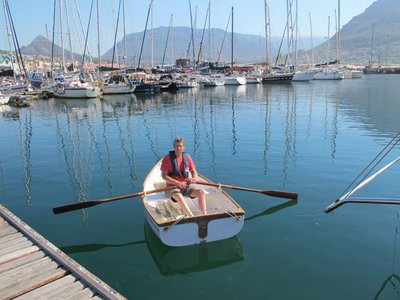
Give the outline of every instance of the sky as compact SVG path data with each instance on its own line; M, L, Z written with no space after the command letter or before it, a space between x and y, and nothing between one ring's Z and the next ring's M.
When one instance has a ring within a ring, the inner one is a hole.
M220 28L225 30L233 6L234 16L234 32L265 36L264 0L210 0L210 22L211 28ZM37 35L42 35L52 40L54 0L8 0L9 6L15 29L20 46L27 46ZM144 31L149 7L151 0L99 0L99 29L101 53L105 52L112 47L114 39L114 30L117 18L119 2L123 3L125 8L125 34ZM202 29L204 26L209 0L153 0L153 7L148 23L148 29L169 25L172 17L172 26L185 26L190 27L192 14L192 19L198 29ZM328 20L330 20L329 35L333 37L339 16L338 9L339 0L290 0L298 5L298 26L301 37L310 36L312 27L312 37L328 36ZM69 26L72 33L77 28L81 28L80 19L85 32L87 28L92 0L56 0L56 40L61 41L59 20L60 16L59 2L63 3L63 11L65 12L65 2L69 13ZM283 35L286 22L286 0L267 0L270 13L270 23L271 35L279 37ZM341 28L354 17L364 12L375 0L349 0L340 2L340 22ZM94 0L94 4L89 32L91 48L97 44L97 27L96 0ZM6 32L4 12L0 16L0 49L9 49ZM124 33L122 4L121 9L117 40L121 40ZM67 18L63 17L63 33L67 27ZM80 38L74 37L72 43L78 43ZM230 23L227 31L231 31Z

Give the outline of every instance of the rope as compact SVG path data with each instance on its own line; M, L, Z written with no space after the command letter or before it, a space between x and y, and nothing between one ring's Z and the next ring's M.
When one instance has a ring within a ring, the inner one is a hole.
M215 209L219 211L220 211L226 214L231 217L236 219L238 222L240 219L240 217L236 214L234 212L225 210L218 208Z
M400 141L400 132L398 132L389 142L373 159L360 173L345 189L341 194L343 195L346 191L350 189L357 181L359 183L344 196L340 197L342 199L345 197L350 195L355 192L355 190L359 188L359 187L362 183L377 166L388 154ZM391 147L389 146L393 143Z
M180 215L178 219L173 223L169 226L164 227L164 230L167 230L178 224L181 220L182 220L187 216L184 214L182 215Z

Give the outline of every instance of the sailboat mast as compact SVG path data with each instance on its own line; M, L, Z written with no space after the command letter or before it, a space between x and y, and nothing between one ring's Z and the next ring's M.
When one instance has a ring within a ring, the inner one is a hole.
M97 43L98 53L98 65L100 69L101 64L101 60L100 47L100 31L99 18L100 20L99 13L99 0L97 0L97 35L98 39Z
M13 71L13 75L14 83L16 83L16 76L15 72L14 63L12 55L12 48L11 44L9 31L8 24L9 19L7 17L7 12L6 3L7 2L3 1L4 15L5 19L5 23L7 36L9 48L11 59L10 58L11 66Z
M56 16L56 0L54 0L53 5L53 27L52 38L51 55L51 70L54 70L54 53L55 35L55 22Z
M311 63L313 67L314 65L314 54L313 41L313 37L312 24L311 13L309 13L310 30L311 44Z
M328 16L328 33L327 40L328 38L327 43L327 67L329 67L330 55L330 16Z
M69 16L67 0L64 0L64 3L66 15L66 20L68 36L69 45L70 53L70 58L72 65L74 61L74 60L72 44L71 32L70 27L69 20Z
M234 57L233 59L234 53L233 45L234 39L234 8L232 5L231 12L232 17L231 22L231 32L232 30L231 39L231 68L233 72Z
M338 19L337 36L337 62L340 63L340 54L341 46L340 33L341 27L340 18L341 14L340 9L340 0L338 0Z
M289 6L290 6L289 0L286 1L287 7L287 18L286 22L287 36L287 53L286 57L289 57L290 49L290 23L289 25L290 10Z
M123 24L124 42L124 55L125 67L127 67L127 62L128 58L127 51L126 32L126 27L125 10L125 0L122 0L123 12Z
M145 38L147 29L148 21L150 13L151 8L152 6L153 0L150 1L150 2L148 11L146 21L143 37L140 52L138 62L137 68L141 67L140 66L141 60Z
M153 21L153 5L151 5L151 67L155 66L154 65L154 38Z
M62 56L62 66L64 72L65 70L65 55L64 50L63 33L63 25L62 8L62 0L59 0L59 5L60 23L60 36L61 40Z
M371 42L371 46L370 61L370 68L372 67L373 59L373 50L374 44L373 46L374 40L374 24L372 24L372 29Z
M269 65L269 61L268 36L268 28L269 24L268 15L268 7L267 0L264 0L264 5L265 29L265 41L266 55L265 60L266 58L266 64Z
M294 61L294 65L297 66L298 60L298 55L297 46L299 30L298 29L298 0L296 0L295 3L295 37L294 48L295 56Z
M193 26L192 10L191 1L189 0L190 17L191 27L191 41L193 52L192 50L193 54L193 58L194 70L196 69L195 57L194 40L194 31L193 27L194 25Z
M121 0L119 0L119 2L117 18L115 30L114 39L113 52L112 57L111 68L113 68L114 60L116 49L116 41L118 30L119 20L121 4Z
M166 40L164 51L163 55L161 68L163 69L164 65L164 62L167 48L169 36L170 30L172 25L173 15L174 14L171 14L169 27L168 30Z
M210 5L211 0L209 0L208 5L209 16L208 19L208 48L209 56L208 54L209 60L212 60L211 55L211 3Z
M172 39L171 46L171 65L174 66L174 47L173 30L173 13L171 16L171 41Z

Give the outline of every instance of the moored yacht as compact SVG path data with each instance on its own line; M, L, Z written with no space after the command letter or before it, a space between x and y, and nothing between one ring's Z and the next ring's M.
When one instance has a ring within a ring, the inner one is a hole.
M335 70L328 69L324 69L316 73L313 78L315 80L342 80L343 78L343 76L339 71Z
M225 84L226 85L245 85L246 83L246 77L244 76L226 76L225 78L224 76Z

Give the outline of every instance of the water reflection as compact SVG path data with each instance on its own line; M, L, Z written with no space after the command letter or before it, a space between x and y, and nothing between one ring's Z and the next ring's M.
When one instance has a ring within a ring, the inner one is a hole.
M132 188L136 188L136 183L138 178L136 174L135 154L134 145L133 147L134 141L132 121L131 114L130 116L129 112L125 112L125 108L129 109L131 107L130 103L133 101L136 101L132 95L123 95L119 96L108 96L103 98L104 104L111 106L112 110L112 114L107 117L114 118L117 129L117 133L119 138L121 151L127 163L132 184ZM102 136L106 138L106 134Z
M31 186L32 178L31 169L32 165L31 160L31 147L33 131L32 122L32 113L30 109L19 114L19 121L21 153L21 159L23 164L24 176L25 201L28 206L31 202L32 197L31 194Z
M190 145L195 158L216 174L222 160L248 156L247 148L254 149L254 153L260 156L264 175L271 175L271 166L278 160L283 184L287 182L292 168L296 168L299 145L303 145L304 138L308 144L315 137L319 137L321 148L327 145L332 159L337 159L337 140L347 134L344 120L363 130L360 134L369 134L381 138L399 130L400 122L395 113L400 107L400 101L391 101L395 93L385 94L389 99L378 101L386 87L381 81L377 83L366 76L367 85L363 80L357 82L319 83L280 85L229 86L212 89L190 89L172 93L164 93L106 96L102 99L57 99L46 101L38 101L28 108L16 109L1 105L0 116L2 122L18 120L19 126L15 136L19 136L19 144L26 203L31 203L32 175L32 147L37 136L41 136L41 120L34 115L46 115L47 120L54 119L53 129L56 134L58 156L62 159L77 201L83 201L88 194L95 173L102 177L108 196L112 196L116 187L116 176L122 175L115 169L118 162L125 167L131 188L136 190L140 184L138 158L145 151L150 152L155 161L165 152L165 139L170 146L171 137L182 133L194 141ZM396 77L384 79L395 81ZM395 83L391 89L398 90ZM257 123L259 116L262 122Z
M141 240L118 244L105 244L97 243L65 246L59 247L62 251L68 254L79 253L93 252L110 248L122 248L134 245L141 245L146 244L157 267L162 275L167 276L179 274L188 274L216 268L234 263L244 259L242 246L237 236L232 238L215 242L209 243L205 245L196 245L184 247L170 247L163 244L151 229L147 222L144 222L144 228L145 240Z
M234 263L244 259L242 246L237 236L232 238L215 242L209 243L205 245L196 245L184 247L170 247L163 244L151 229L147 222L145 222L144 228L147 245L152 256L161 274L165 276L180 274L188 274L216 268Z
M387 299L392 298L390 296L399 297L400 295L400 276L396 275L397 274L392 274L383 282L380 288L376 294L374 298L374 300L383 299Z

